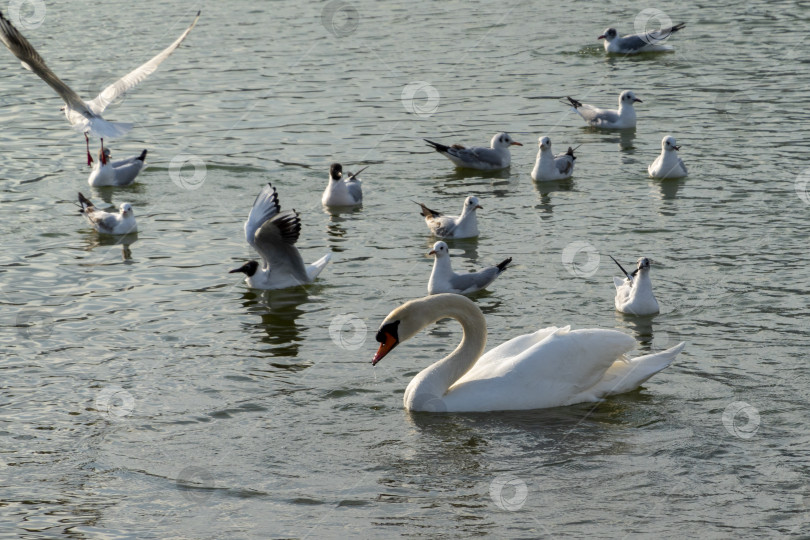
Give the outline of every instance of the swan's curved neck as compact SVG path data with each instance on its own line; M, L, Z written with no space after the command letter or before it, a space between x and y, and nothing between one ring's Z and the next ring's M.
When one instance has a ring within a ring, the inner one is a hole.
M425 300L426 316L423 328L443 318L453 318L461 324L463 331L462 341L452 353L423 370L413 378L405 392L404 401L405 407L410 410L423 410L430 407L430 401L442 398L450 387L454 383L472 368L482 354L486 344L487 331L485 318L478 307L468 299L460 295L442 294L429 297Z

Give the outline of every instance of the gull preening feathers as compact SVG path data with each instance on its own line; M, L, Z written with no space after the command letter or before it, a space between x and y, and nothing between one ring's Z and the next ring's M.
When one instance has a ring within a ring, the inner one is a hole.
M335 163L330 166L329 178L327 186L324 191L322 197L322 204L326 206L354 206L362 203L362 190L361 181L357 176L367 168L367 166L355 173L348 172L344 180L342 165L338 163Z
M137 226L132 207L130 203L122 203L119 207L119 213L110 213L96 208L90 200L85 197L82 193L78 193L78 200L81 208L80 212L84 215L96 231L102 234L117 235L123 235L137 232Z
M545 136L539 138L538 144L539 148L534 168L531 174L532 179L536 181L547 181L562 180L570 178L573 174L575 158L574 149L570 146L567 152L562 154L553 155L551 148L551 142L549 137Z
M455 238L455 239L475 237L479 235L477 224L476 210L484 208L480 206L478 197L468 196L465 200L460 216L445 216L440 212L427 208L423 203L415 203L421 206L421 215L425 217L425 221L434 236L441 238Z
M609 28L601 35L596 39L605 39L604 46L605 50L609 53L613 53L632 54L646 52L660 52L674 50L669 46L663 45L663 42L673 33L685 27L685 23L681 23L671 27L658 29L650 32L628 35L619 37L616 28Z
M263 187L255 201L244 226L246 240L262 257L262 265L253 260L228 273L243 272L246 276L245 281L250 288L261 289L279 289L311 283L316 279L331 258L331 254L327 254L312 264L306 266L295 244L300 236L301 226L299 214L294 210L281 212L276 189L269 183Z
M453 271L451 265L448 246L445 242L440 241L435 243L428 255L435 255L435 261L428 284L428 294L452 293L466 295L482 290L492 283L507 267L512 261L511 256L497 265L488 267L480 271L463 274L458 274Z
M23 67L33 72L51 87L65 102L64 112L67 119L75 130L84 133L86 139L88 133L102 139L106 138L110 139L124 135L132 128L133 124L129 123L106 121L101 115L107 106L154 72L158 67L184 40L198 21L200 14L199 10L191 25L170 45L148 61L105 88L93 100L86 102L51 71L44 60L23 35L0 12L0 38L7 47L21 62ZM88 166L93 162L87 147Z
M632 91L623 91L619 97L619 106L618 110L603 109L583 103L568 96L567 98L574 110L578 114L591 126L606 129L627 129L636 127L636 113L632 104L643 101L638 99Z
M139 173L144 169L146 165L145 161L147 153L145 148L140 155L113 162L110 161L111 153L108 147L99 150L99 159L94 165L88 180L88 184L93 187L112 186L126 186L134 182Z
M666 136L661 140L662 152L647 169L650 177L662 179L679 178L687 176L688 172L682 160L676 152L681 148L676 143L675 137L670 136Z
M644 256L637 261L637 268L630 274L611 256L610 258L616 263L626 277L622 278L614 277L614 284L616 288L615 305L616 310L623 313L635 315L652 315L659 312L659 305L653 293L651 281L649 274L650 270L650 260Z
M459 168L466 168L487 171L493 171L508 168L511 163L511 154L509 148L514 145L523 146L518 142L514 141L508 133L503 132L493 135L490 144L490 148L478 147L467 148L461 145L456 144L448 146L424 139L431 147L454 163Z

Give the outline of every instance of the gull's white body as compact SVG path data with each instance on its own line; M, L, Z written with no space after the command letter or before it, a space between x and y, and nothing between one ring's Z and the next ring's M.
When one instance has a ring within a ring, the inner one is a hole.
M428 144L451 161L459 168L466 168L487 171L501 170L507 168L511 165L511 154L509 148L513 145L523 146L522 144L512 140L510 135L502 132L494 135L490 144L490 148L478 147L466 148L460 145L447 146L427 140Z
M441 213L429 209L420 203L422 210L422 214L425 218L426 223L433 235L440 238L455 239L478 237L479 233L477 223L476 210L481 208L476 197L467 197L460 216L445 216Z
M354 174L348 173L346 178L342 178L342 167L335 163L330 171L328 183L322 195L322 204L325 206L354 206L362 204L362 183ZM341 168L335 171L335 165Z
M146 166L145 160L146 149L140 155L113 162L109 161L109 153L106 148L99 153L99 158L94 164L90 175L88 179L88 184L93 187L114 186L126 186L132 183L138 175Z
M616 310L623 313L635 315L651 315L659 313L659 305L653 293L648 267L645 271L640 271L631 282L628 278L622 278L614 277L614 284L616 288L615 305Z
M386 325L398 321L399 341L405 341L429 324L446 317L460 321L464 331L461 343L451 354L418 373L407 386L403 400L405 408L413 411L462 412L538 409L596 401L608 396L633 390L659 371L667 367L684 347L682 343L666 351L630 359L624 355L636 346L634 338L614 330L590 329L576 330L552 327L514 338L482 355L486 342L486 322L479 308L467 298L459 295L442 294L411 301L391 312L381 327L380 333Z
M243 271L246 275L245 281L249 288L262 289L280 289L312 283L325 267L331 258L331 254L327 254L312 264L306 266L295 245L298 239L301 227L299 215L294 210L281 212L276 190L268 183L256 198L244 227L246 240L260 255L262 259L261 265L253 261L231 272Z
M22 34L0 13L0 38L7 47L21 62L23 67L33 72L56 91L65 102L64 113L74 130L102 138L110 139L124 135L132 128L132 123L110 122L100 116L109 104L142 81L157 69L160 63L172 53L188 35L199 18L199 11L194 20L181 36L165 49L148 61L107 87L91 101L86 102L50 70L44 60Z
M634 102L641 102L631 91L623 91L618 98L619 106L618 110L603 109L590 105L581 103L575 100L570 100L576 103L573 109L579 115L591 126L606 129L630 129L636 127L636 113L634 107Z
M131 205L127 203L120 204L119 213L111 213L95 208L93 204L79 192L79 203L81 207L81 212L96 231L102 234L117 235L123 235L137 232L137 225Z
M539 140L539 148L534 168L531 174L532 179L536 181L547 181L562 180L570 178L573 174L575 159L572 152L555 155L552 153L550 137L541 137Z
M480 271L463 274L456 274L452 268L447 244L443 242L436 242L430 254L435 255L435 261L428 284L428 295L444 293L465 294L471 294L487 287L499 276L510 262L511 258L504 261L499 265L487 267Z
M648 168L649 177L664 179L675 178L679 178L687 176L688 172L682 160L677 153L678 147L674 138L670 136L667 136L662 139L662 152Z

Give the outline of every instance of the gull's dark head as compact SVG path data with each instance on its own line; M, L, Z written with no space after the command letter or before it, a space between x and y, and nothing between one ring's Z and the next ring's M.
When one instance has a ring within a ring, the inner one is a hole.
M339 163L333 163L330 167L330 178L333 180L340 180L342 177L342 165Z
M229 273L236 273L240 272L246 274L247 277L252 277L257 271L259 267L259 263L255 260L251 260L240 267L229 271Z
M616 38L618 34L616 29L614 28L607 28L604 33L597 38L598 39L605 39L609 42Z

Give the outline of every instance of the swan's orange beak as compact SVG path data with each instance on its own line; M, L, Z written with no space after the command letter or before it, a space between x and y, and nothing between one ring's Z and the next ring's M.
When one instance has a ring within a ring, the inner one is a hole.
M377 352L374 356L372 360L372 366L376 365L379 361L387 355L398 343L398 339L388 333L385 333L385 340L381 344Z

